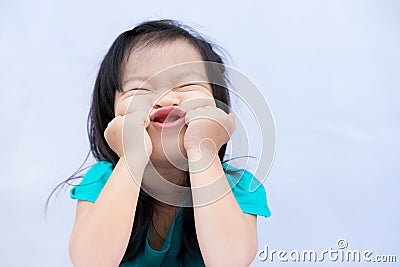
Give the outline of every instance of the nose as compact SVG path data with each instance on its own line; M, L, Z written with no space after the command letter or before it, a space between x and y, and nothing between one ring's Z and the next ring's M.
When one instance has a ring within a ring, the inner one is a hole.
M154 106L154 108L158 108L170 106L176 106L180 105L181 101L177 93L178 92L170 91L161 96L159 98L156 102Z

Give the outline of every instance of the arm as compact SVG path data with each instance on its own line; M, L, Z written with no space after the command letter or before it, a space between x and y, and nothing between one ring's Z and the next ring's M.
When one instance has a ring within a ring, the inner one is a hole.
M256 254L258 244L257 233L256 216L243 213L231 190L218 157L218 152L221 146L229 140L235 128L235 117L233 113L227 114L219 108L208 106L203 106L188 111L185 117L188 127L185 134L184 144L188 157L196 230L200 248L205 262L207 266L249 266ZM203 187L212 183L208 188Z
M145 129L147 127L145 121L147 116L143 111L115 117L109 124L104 134L109 145L117 154L120 158L95 203L84 201L78 201L75 224L71 236L69 244L69 252L71 260L74 265L87 267L118 266L122 259L128 244L130 237L144 170L152 150L151 140ZM123 132L133 139L123 144ZM129 164L125 159L129 159Z
M69 252L71 260L74 266L118 266L122 259L129 241L140 188L133 179L125 162L125 158L121 157L95 203L79 200L77 206L75 224L71 236L69 244ZM141 181L144 168L139 168L132 173L138 181Z
M230 192L223 197L206 205L194 208L194 213L197 236L202 254L205 262L207 266L249 266L254 258L256 254L258 244L257 235L257 231L256 216L243 213L232 192L229 184L226 178L220 162L216 155L209 167L197 172L190 172L191 187L201 187L211 183L219 179L215 186L217 186L217 192ZM200 150L191 150L187 151L189 160L189 170L199 169L192 160L200 157ZM193 203L203 203L206 201L201 194L206 193L199 190L193 190Z

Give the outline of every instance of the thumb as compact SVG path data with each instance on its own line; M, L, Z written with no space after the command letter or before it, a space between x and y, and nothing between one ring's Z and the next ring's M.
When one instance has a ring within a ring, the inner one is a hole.
M236 116L234 112L231 112L227 115L233 120L235 120Z

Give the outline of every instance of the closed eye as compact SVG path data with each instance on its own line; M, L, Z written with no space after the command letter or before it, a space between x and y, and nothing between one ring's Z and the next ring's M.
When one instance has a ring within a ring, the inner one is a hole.
M146 88L141 88L142 87L138 88L134 88L130 89L123 93L125 94L130 92L136 94L143 94L147 93L152 92L151 90Z
M192 90L199 89L199 87L203 87L205 86L199 83L184 83L186 84L182 84L176 87L175 89L178 91Z

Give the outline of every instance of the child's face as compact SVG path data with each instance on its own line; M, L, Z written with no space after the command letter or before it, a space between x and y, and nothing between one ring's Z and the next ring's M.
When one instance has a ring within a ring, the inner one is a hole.
M189 64L171 68L175 65L203 60L197 50L182 40L178 40L153 47L137 49L130 54L122 74L122 83L123 93L117 92L114 105L116 115L123 115L134 112L139 109L145 109L151 119L156 110L167 109L175 106L184 110L194 109L208 102L213 106L214 100L210 83L193 83L193 81L205 81L207 76L204 66L200 64ZM151 157L151 162L157 166L163 165L167 166L171 161L175 164L184 165L182 155L187 156L183 144L183 140L186 129L184 117L169 127L162 127L155 121L151 121L147 130L153 143L153 151Z

